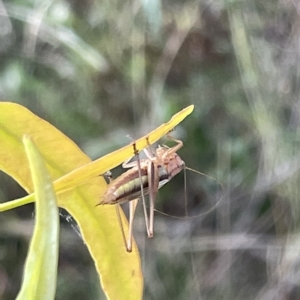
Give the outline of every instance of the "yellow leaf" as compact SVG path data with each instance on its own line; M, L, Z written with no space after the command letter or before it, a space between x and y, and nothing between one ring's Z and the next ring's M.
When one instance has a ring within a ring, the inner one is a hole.
M97 270L101 277L102 286L110 299L141 299L143 281L141 271L140 261L135 242L133 246L133 253L127 253L124 248L123 242L114 207L108 206L94 207L105 191L106 185L102 177L97 176L115 167L134 155L133 146L130 144L93 162L70 140L50 124L36 116L20 105L1 102L0 107L0 139L1 143L0 156L0 169L9 174L23 186L28 193L33 192L31 180L29 174L29 170L24 151L21 145L21 137L25 134L30 135L35 142L46 161L48 169L54 182L54 187L58 197L58 205L64 208L74 217L80 228L83 237L96 264ZM171 130L193 111L193 104L173 116L171 120L135 142L136 147L139 151L158 140ZM34 201L34 195L32 194L26 197L5 203L0 205L1 211Z
M132 253L127 253L124 246L114 207L107 206L96 210L95 205L99 199L100 194L107 186L102 176L90 179L89 183L59 195L58 200L58 205L67 209L77 222L79 226L84 239L95 262L104 291L109 299L142 299L143 280L139 255L135 244ZM33 186L29 166L22 141L23 134L29 135L34 141L44 158L52 180L56 179L79 167L89 163L90 159L66 136L47 122L38 117L25 108L17 104L0 102L0 168L15 179L29 193L33 193Z

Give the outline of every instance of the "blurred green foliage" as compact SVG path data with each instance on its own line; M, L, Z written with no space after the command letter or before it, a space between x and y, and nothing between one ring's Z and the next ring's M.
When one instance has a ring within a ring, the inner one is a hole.
M56 126L73 139L91 157L96 158L129 142L127 135L136 138L164 122L174 113L191 103L195 104L195 112L178 127L174 134L185 143L179 153L188 166L215 177L224 184L224 190L207 178L188 172L187 189L189 214L203 213L199 218L179 220L157 214L155 222L156 236L151 240L146 239L142 215L137 217L135 235L140 246L146 282L144 299L299 299L299 176L300 158L298 154L300 117L299 112L299 17L300 7L297 1L270 0L170 1L39 1L12 0L0 3L0 99L21 103ZM19 288L22 268L30 234L32 221L31 214L34 208L30 207L0 215L1 226L0 251L0 294L3 299L13 299ZM94 267L83 244L67 223L62 233L58 292L57 299L99 299L99 294ZM184 186L182 177L178 176L160 191L158 201L167 214L183 215ZM15 199L22 193L8 178L1 176L1 200ZM222 200L214 212L205 214L221 196Z

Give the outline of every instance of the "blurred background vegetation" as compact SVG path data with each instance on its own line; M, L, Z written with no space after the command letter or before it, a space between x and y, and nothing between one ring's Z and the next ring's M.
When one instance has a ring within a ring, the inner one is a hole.
M300 2L293 0L183 0L146 0L126 1L68 0L52 1L0 0L0 96L2 100L20 103L57 127L72 139L93 159L97 158L128 143L128 135L136 139L169 119L173 114L190 104L195 104L195 110L173 134L184 141L184 147L178 152L188 166L214 177L224 184L224 190L214 180L187 171L187 192L189 215L203 214L195 218L177 219L156 213L154 239L147 240L141 210L137 213L135 235L140 249L145 279L144 299L291 299L300 299L299 173L300 163L299 147L300 105L299 98ZM34 206L29 205L0 215L0 299L13 299L19 289L24 261L33 227ZM59 276L57 299L102 299L94 266L87 250L66 217L62 217ZM171 216L184 216L184 181L182 173L159 192L157 207ZM0 200L5 201L23 196L24 192L7 176L0 174ZM211 212L206 214L220 198L220 204ZM162 141L171 146L172 142Z

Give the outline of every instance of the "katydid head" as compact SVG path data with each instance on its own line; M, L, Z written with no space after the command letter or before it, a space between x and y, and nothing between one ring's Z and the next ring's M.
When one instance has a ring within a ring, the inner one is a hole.
M169 174L170 174L170 179L172 178L179 173L185 168L185 164L183 160L180 157L180 156L175 153L173 153L168 159L167 165Z
M177 153L173 151L173 148L169 148L166 146L161 146L156 149L156 153L158 164L159 166L163 167L168 175L169 180L179 173L184 169L185 165L184 161L183 161Z

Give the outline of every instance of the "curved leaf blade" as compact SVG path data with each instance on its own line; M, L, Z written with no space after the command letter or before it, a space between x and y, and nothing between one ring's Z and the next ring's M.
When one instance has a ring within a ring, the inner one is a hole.
M51 300L55 298L58 258L59 232L59 214L52 182L44 162L36 147L28 137L24 137L24 144L28 158L31 174L36 196L36 223L25 265L24 276L22 286L17 299L40 299Z

